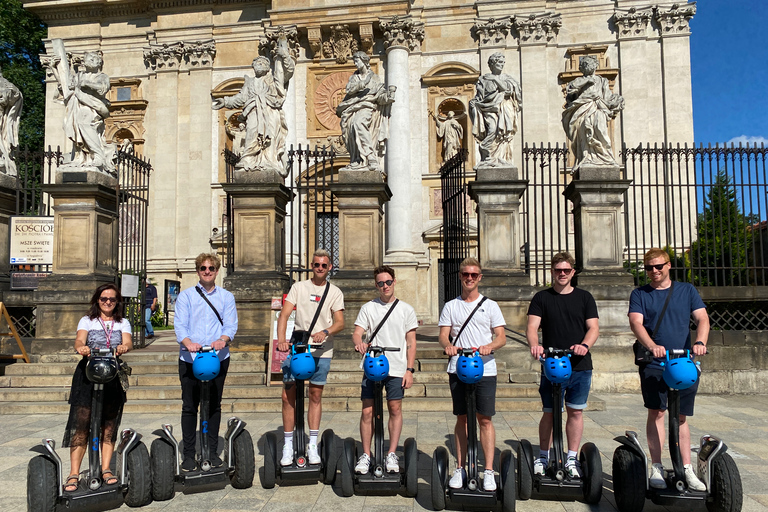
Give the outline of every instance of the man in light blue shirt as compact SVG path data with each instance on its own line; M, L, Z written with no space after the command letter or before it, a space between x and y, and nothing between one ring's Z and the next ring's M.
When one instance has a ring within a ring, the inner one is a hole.
M187 472L197 470L197 463L195 457L197 414L200 402L200 382L193 374L192 364L196 352L209 345L216 350L221 366L218 376L211 381L213 389L211 395L208 428L209 444L212 455L210 461L214 467L222 466L222 461L218 455L218 435L221 417L221 402L224 384L229 364L229 344L237 331L238 321L234 296L229 292L214 284L221 265L220 259L214 254L201 253L195 260L199 283L194 287L183 290L179 295L176 304L174 325L177 341L180 345L179 372L182 390L182 411L181 422L183 438L183 455L182 470Z

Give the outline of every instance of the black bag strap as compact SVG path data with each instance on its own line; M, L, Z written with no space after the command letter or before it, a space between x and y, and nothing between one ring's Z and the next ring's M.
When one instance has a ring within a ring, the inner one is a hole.
M472 311L463 324L460 329L456 336L451 342L452 345L455 345L455 342L459 337L471 319L484 302L488 299L484 295L478 304Z
M668 305L670 302L673 293L674 287L674 281L671 281L670 289L662 310L656 324L654 329L651 335L651 339L655 342L655 336L659 328L665 313Z
M318 320L321 309L322 308L326 298L329 290L330 285L327 281L325 289L317 308L315 314L309 327L306 332L312 333L312 330Z
M219 313L212 303L209 300L200 288L201 287L195 286L195 288L199 294L207 304L208 304L215 314L217 318L223 327L223 321Z
M373 333L368 341L369 344L372 344L376 336L396 306L399 302L399 299L396 299L392 306L388 310L383 318Z

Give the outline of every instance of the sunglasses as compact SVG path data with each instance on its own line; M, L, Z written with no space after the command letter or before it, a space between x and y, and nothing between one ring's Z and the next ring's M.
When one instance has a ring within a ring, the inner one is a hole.
M556 268L552 271L557 274L563 273L561 274L570 274L573 270L572 268L562 269L558 269Z
M462 278L467 278L476 279L481 275L478 273L476 273L462 272L461 275Z
M99 301L102 303L106 304L107 303L111 303L113 304L118 302L117 298L111 297L99 297Z
M387 286L392 286L392 285L394 282L394 280L388 280L384 281L380 281L376 282L376 286L380 288L382 288L386 285Z
M202 266L198 268L200 272L203 272L207 270L211 272L215 272L216 271L216 267L214 266Z
M649 272L655 269L660 272L667 263L661 263L663 264L649 265L644 265L644 271Z
M314 268L318 268L322 267L323 269L327 269L329 265L326 263L322 263L316 262L312 264Z

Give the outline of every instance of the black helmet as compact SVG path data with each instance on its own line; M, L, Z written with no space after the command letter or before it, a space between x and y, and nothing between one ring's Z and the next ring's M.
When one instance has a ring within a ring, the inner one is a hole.
M111 356L95 356L89 358L86 368L86 376L91 382L104 384L109 382L117 376L118 370L117 362L115 358Z

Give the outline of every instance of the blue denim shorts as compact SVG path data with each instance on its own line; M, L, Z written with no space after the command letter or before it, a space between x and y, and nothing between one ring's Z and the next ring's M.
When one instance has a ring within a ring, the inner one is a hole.
M582 410L586 408L591 382L592 370L586 370L573 372L568 382L562 385L562 389L565 399L565 405L569 408L578 410ZM542 372L539 390L542 402L542 411L549 413L553 412L553 391L552 384Z
M310 377L309 382L314 385L323 386L327 383L327 376L329 372L331 364L331 358L314 358L316 368L314 374ZM288 388L295 380L290 371L290 356L283 361L281 368L283 373L283 381Z
M383 387L386 389L386 400L402 400L404 396L404 390L402 386L402 377L396 377L390 376L385 378L382 382ZM370 380L367 377L363 377L361 388L361 400L370 399L374 399L375 387L375 382Z

